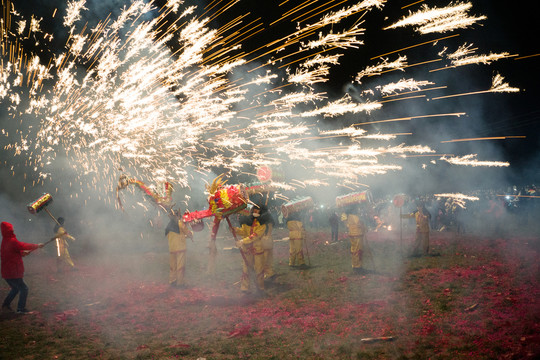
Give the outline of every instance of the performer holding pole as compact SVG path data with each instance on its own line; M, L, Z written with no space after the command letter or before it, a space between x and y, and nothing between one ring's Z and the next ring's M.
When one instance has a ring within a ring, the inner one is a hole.
M186 254L186 237L193 238L193 233L189 230L187 226L183 221L179 209L173 211L169 216L170 220L166 228L165 233L167 237L169 246L169 263L170 267L169 278L169 284L174 287L185 287L184 281Z
M358 215L358 211L357 207L353 205L348 207L342 218L346 225L351 246L350 248L351 254L351 262L353 271L358 274L362 274L366 273L362 266L363 251L367 229L365 224Z
M57 251L57 272L63 271L66 265L74 269L74 264L70 256L68 249L68 239L75 242L75 238L69 234L67 232L63 226L65 220L62 216L57 219L57 223L54 228L55 235L54 238L56 243Z
M24 266L22 257L27 255L28 252L44 246L44 244L33 244L21 242L16 238L12 224L3 221L0 225L2 236L2 241L0 250L1 266L1 275L11 288L9 293L2 303L2 310L12 311L10 305L14 298L19 294L17 309L17 314L28 314L29 312L26 308L26 303L28 292L28 287L23 280L24 270Z
M287 226L289 230L289 243L290 247L289 256L289 266L295 268L306 269L307 267L304 259L303 250L305 239L305 230L303 224L300 220L301 219L298 213L288 215L290 216L287 219Z
M370 192L366 190L362 192L346 194L336 198L336 207L341 207L345 209L341 217L347 228L350 242L351 260L352 268L355 273L360 274L369 273L362 266L362 260L364 252L364 248L368 249L367 244L367 228L364 222L359 215L359 204L372 203L372 197ZM373 264L374 266L373 257L370 251L369 252Z
M74 265L67 249L68 246L67 239L73 241L76 239L67 233L63 226L64 220L63 218L56 219L48 209L47 206L52 203L53 199L51 195L45 192L41 197L27 205L27 209L31 214L35 214L43 210L51 217L56 224L54 228L55 235L51 240L56 240L57 252L57 271L61 271L63 264L66 264L73 267Z
M416 221L416 235L412 253L411 256L414 257L425 256L429 255L429 239L430 225L431 215L425 207L422 202L417 202L417 210L409 214L402 214L400 218L414 218Z
M256 293L259 295L264 295L264 272L263 267L264 265L262 239L266 230L266 225L259 223L260 211L258 207L253 207L250 217L245 218L241 220L241 227L234 229L235 234L239 234L242 238L236 241L236 245L240 250L243 261L241 283L241 291L246 294L249 292L250 284L250 274L255 274Z
M300 211L301 211L314 207L313 199L310 197L303 198L283 204L281 210L283 215L287 220L287 227L289 231L289 243L290 247L289 256L289 266L293 268L304 269L310 268L305 264L303 249L305 245L306 251L306 255L308 255L308 262L309 260L309 255L306 242L306 232L301 219Z

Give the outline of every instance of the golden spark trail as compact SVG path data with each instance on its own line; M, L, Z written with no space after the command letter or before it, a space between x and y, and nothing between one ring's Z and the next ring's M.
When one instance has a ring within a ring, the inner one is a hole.
M449 158L445 157L441 157L440 160L446 161L451 164L456 165L471 166L475 167L479 166L494 167L507 167L511 164L507 162L493 161L480 161L475 159L476 154L470 154L472 155L467 155L460 157L453 157Z
M453 140L441 141L441 143L463 142L473 141L494 140L518 139L524 139L527 137L525 136L502 136L498 137L492 137L474 138L454 139Z
M387 98L404 95L417 93L420 92L430 91L437 90L445 89L448 87L446 86L439 86L441 87L436 87L424 89L417 90L406 92L402 92L397 94L385 95L384 94L383 98Z
M414 96L399 98L395 99L381 100L380 102L381 104L386 103L403 100L407 100L419 98L424 98L427 96L425 95L416 95L418 96Z
M299 11L304 8L310 5L311 5L312 1L310 0L308 0L303 3L286 12L277 20L269 24L272 26L278 22L282 21L283 20L288 17L294 13ZM290 20L293 21L295 20Z
M445 157L449 156L453 157L455 155L453 154L416 154L412 155L400 155L405 158L423 157Z
M497 195L495 196L502 197L506 197L508 196L522 198L540 198L540 196L524 195Z
M406 5L402 7L401 8L401 9L405 9L406 8L417 4L426 1L424 0L421 0L414 2L410 4Z
M399 121L408 121L422 118L439 117L454 116L458 117L466 115L466 113L448 113L446 114L442 114L422 115L409 117L399 118L384 120L375 121L360 123L353 124L352 126L357 126L373 124L378 123L392 122Z
M421 10L416 12L389 26L383 29L393 29L399 27L418 25L416 31L422 34L428 34L426 33L452 31L456 29L465 28L469 27L479 21L487 19L483 16L475 17L471 17L466 12L472 8L472 4L470 3L456 3L443 8L430 8L424 4Z
M529 58L533 57L540 56L540 53L531 55L523 56L522 56L514 58L514 60L520 60Z
M341 5L347 2L347 0L344 0L340 2L330 6L329 3L322 5L317 8L313 9L308 12L302 14L290 20L292 22L296 21L300 22L304 22L314 17L330 10L331 9ZM320 8L327 5L329 5L327 7L320 10L319 11L308 16L309 13L315 11ZM299 19L303 17L303 16L307 16L307 17L301 20L297 20Z

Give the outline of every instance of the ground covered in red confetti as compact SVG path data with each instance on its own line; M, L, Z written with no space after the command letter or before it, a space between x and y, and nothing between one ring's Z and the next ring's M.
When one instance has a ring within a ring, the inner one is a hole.
M266 284L266 296L242 295L239 290L241 256L235 250L219 252L216 276L205 275L207 256L202 240L188 248L187 288L179 289L168 286L168 255L165 247L157 246L155 252L99 255L95 253L73 254L78 270L57 273L53 257L43 253L25 259L27 270L25 280L30 287L29 306L35 313L25 316L1 313L0 359L62 359L85 358L108 359L329 359L519 359L540 357L540 277L539 258L540 240L535 237L488 238L474 235L457 235L453 233L432 233L432 256L412 258L406 256L411 234L402 241L396 233L370 233L364 255L364 267L371 271L361 276L351 272L349 248L346 237L334 244L328 244L329 233L322 231L311 231L306 256L311 266L308 270L292 270L287 265L288 242L277 241L274 248L276 279ZM7 284L1 284L2 297L8 292ZM276 238L287 233L278 230Z

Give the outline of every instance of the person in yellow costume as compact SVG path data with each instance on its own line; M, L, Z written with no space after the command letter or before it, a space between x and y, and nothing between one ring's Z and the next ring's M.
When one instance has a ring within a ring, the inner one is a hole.
M352 268L355 273L364 273L365 271L362 267L363 250L367 229L365 224L358 215L356 208L353 207L348 209L342 216L342 218L348 230L348 235L351 246L350 250L351 254L351 258Z
M289 232L289 243L290 247L289 256L289 267L307 268L307 265L305 263L303 252L303 248L305 239L305 230L303 224L300 220L300 216L299 213L293 213L288 216L287 225Z
M241 291L247 294L250 290L250 274L255 273L256 292L260 294L264 293L264 262L262 240L266 230L266 225L260 224L259 220L260 214L260 208L254 207L250 216L241 219L239 228L234 228L236 234L241 237L236 244L241 253L243 261L241 283Z
M416 257L429 254L429 243L430 225L431 215L422 203L417 203L417 210L409 214L403 214L401 218L415 218L416 222L416 233L415 242L413 248L412 256Z
M75 238L68 234L64 227L63 227L65 220L62 216L57 219L57 223L54 228L56 248L57 252L57 271L65 270L66 267L74 268L74 264L70 256L68 249L68 240L75 241Z
M192 237L192 233L187 226L182 220L179 209L177 210L173 210L169 217L170 220L165 230L165 234L168 240L169 250L169 285L176 287L185 287L184 280L186 256L186 237Z

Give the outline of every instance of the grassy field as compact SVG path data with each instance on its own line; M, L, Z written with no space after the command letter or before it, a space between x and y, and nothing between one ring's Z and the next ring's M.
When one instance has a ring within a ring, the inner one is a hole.
M194 242L188 243L187 289L176 289L167 285L168 256L165 238L156 236L151 251L111 252L105 256L93 251L72 251L77 271L56 273L53 248L43 250L26 258L26 281L30 288L28 307L34 314L20 315L5 312L0 315L0 359L355 359L531 359L540 357L540 273L539 262L540 238L529 236L487 237L434 232L431 237L433 257L409 258L403 255L414 235L406 232L401 242L398 232L369 233L364 263L371 272L365 275L355 275L351 272L349 247L346 237L334 244L327 243L330 237L328 231L310 231L308 245L310 269L297 271L288 267L288 241L276 241L274 251L277 278L266 286L266 297L242 296L239 290L242 256L235 250L221 250L218 256L217 273L213 278L206 275L206 233L198 234ZM218 246L231 247L233 241L223 232L224 238L218 239ZM288 235L284 230L277 229L274 238L280 240ZM9 288L2 281L0 295L4 298ZM386 337L375 342L368 339Z

